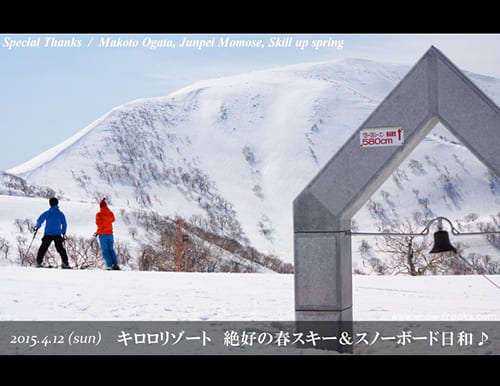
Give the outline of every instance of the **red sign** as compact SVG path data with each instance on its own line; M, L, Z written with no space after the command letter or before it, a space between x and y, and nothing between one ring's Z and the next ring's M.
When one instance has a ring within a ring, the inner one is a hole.
M360 130L360 147L371 147L394 146L399 146L404 143L403 130L401 127L389 127L385 128L368 128Z

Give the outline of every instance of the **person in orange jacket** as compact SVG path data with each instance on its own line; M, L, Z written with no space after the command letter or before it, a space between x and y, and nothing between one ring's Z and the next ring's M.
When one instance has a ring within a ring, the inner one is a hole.
M100 211L96 215L96 221L97 229L96 233L99 237L100 244L103 257L106 263L107 270L120 270L118 263L116 254L114 250L114 245L113 228L112 224L115 220L114 214L108 207L104 198L100 203Z

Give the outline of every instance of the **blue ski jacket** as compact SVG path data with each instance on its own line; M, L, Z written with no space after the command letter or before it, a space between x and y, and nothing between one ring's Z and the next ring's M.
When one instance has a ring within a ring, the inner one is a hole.
M50 208L50 209L41 214L37 221L36 225L39 229L44 221L46 221L45 230L44 234L46 235L55 236L65 234L67 229L67 224L66 219L63 213L59 209L57 205Z

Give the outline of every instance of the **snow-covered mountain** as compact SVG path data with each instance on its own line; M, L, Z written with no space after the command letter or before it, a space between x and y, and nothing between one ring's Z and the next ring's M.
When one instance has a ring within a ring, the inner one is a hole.
M52 188L67 206L76 205L94 207L103 196L114 208L145 209L162 215L190 217L197 215L212 220L218 234L247 243L264 252L275 254L284 261L293 262L292 201L405 74L409 66L354 59L294 65L200 82L164 97L141 99L117 107L61 144L7 172L25 179L30 185ZM357 229L374 230L381 222L414 217L414 211L422 211L477 225L482 221L489 221L500 212L500 182L439 124L354 218ZM467 75L496 102L500 102L500 80L475 74ZM83 219L75 220L75 231L90 234L95 230L90 214L88 230ZM500 253L482 238L488 253ZM131 237L123 226L122 237ZM0 194L10 194L3 189Z

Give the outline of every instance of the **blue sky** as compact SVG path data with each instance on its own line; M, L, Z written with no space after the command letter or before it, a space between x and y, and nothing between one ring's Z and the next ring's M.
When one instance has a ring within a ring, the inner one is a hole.
M500 35L474 34L470 35L450 34L267 34L177 34L169 35L153 34L128 35L122 34L0 34L0 127L1 133L0 170L6 170L27 161L76 133L115 107L138 98L162 96L200 80L290 64L355 57L413 65L433 44L462 69L500 78ZM178 46L184 37L191 39L217 39L228 36L232 39L263 40L265 47L251 48L158 48L154 50L141 45L146 37L159 40L172 39ZM99 47L100 38L135 39L140 44L134 48L121 48ZM81 47L44 47L46 37L53 37L57 40L81 40ZM312 48L313 40L343 40L342 49L332 47ZM272 37L292 37L292 47L266 47ZM298 40L308 41L309 46L303 49L294 46ZM24 40L35 44L40 37L39 47L22 47ZM18 41L20 46L9 49L8 44Z

